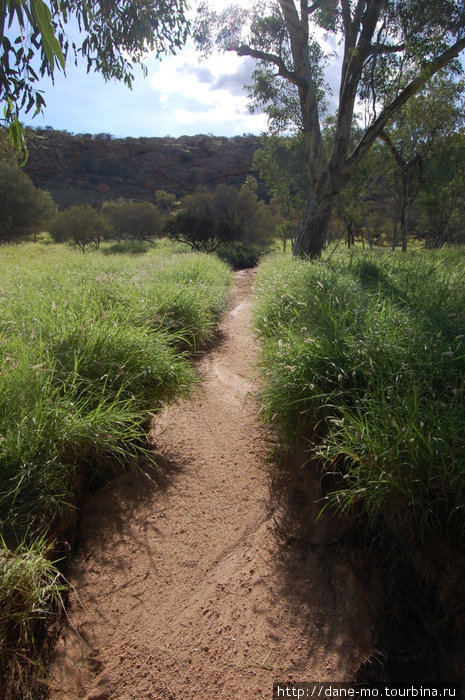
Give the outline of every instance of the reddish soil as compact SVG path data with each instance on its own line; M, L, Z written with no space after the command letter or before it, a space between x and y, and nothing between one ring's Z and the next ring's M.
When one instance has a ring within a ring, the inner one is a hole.
M228 699L272 698L272 681L350 680L352 672L371 651L371 616L363 587L357 582L352 555L334 543L335 531L329 521L308 528L303 538L293 530L287 504L279 500L277 469L269 457L274 445L272 431L260 423L257 398L256 347L249 325L253 271L237 272L231 308L220 328L218 342L198 363L202 380L190 397L167 407L154 420L152 437L157 461L166 470L163 479L146 474L123 474L89 499L83 509L78 536L79 546L69 575L73 588L66 624L59 639L50 678L50 700Z

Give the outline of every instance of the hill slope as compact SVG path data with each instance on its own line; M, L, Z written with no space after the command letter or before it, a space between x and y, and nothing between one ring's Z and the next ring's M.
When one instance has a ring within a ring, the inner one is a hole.
M231 138L200 135L192 136L153 138L133 138L117 139L108 134L93 136L89 134L74 135L67 132L48 130L28 130L27 135L29 159L25 170L36 186L49 191L60 207L81 203L92 203L121 197L135 199L152 200L155 190L164 189L178 197L193 190L199 186L210 186L221 183L240 185L250 171L253 154L259 144L259 136L239 136Z

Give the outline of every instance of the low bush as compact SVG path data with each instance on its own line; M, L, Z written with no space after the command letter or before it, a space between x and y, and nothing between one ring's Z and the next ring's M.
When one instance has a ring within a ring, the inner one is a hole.
M67 242L85 252L90 249L98 249L102 239L110 230L108 222L105 218L89 205L74 205L58 213L50 223L50 234L56 242Z
M56 212L56 207L49 193L35 187L32 181L22 168L2 160L0 164L0 244L15 242L27 239L40 233L54 216Z
M356 506L373 522L397 534L404 544L414 548L418 541L441 535L461 542L465 533L462 507L465 500L465 405L463 399L465 383L465 271L463 251L449 253L420 252L402 257L363 255L312 263L282 258L269 259L262 264L258 278L259 300L255 311L256 325L263 344L262 363L266 383L263 395L265 415L276 422L287 443L304 435L321 458L325 470L339 475L341 485L330 496L331 504L344 512Z
M245 269L257 266L261 258L268 253L267 249L258 246L239 243L223 244L216 249L216 253L220 259L226 262L235 269Z
M141 242L150 242L161 235L162 221L162 215L154 205L146 201L119 200L106 202L103 206L102 213L105 218L108 222L111 233L111 237L115 238L119 241L125 240Z
M102 252L106 255L117 255L121 254L140 255L144 254L148 252L152 244L146 241L134 240L136 241L120 241L109 245L102 249Z

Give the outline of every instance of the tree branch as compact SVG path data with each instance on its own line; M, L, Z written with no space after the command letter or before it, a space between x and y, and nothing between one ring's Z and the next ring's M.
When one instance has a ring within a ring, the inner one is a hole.
M346 161L355 102L365 59L370 49L371 43L383 4L383 0L369 0L365 3L359 0L355 13L360 14L362 6L366 8L361 18L353 21L350 18L350 5L348 0L341 0L341 6L345 15L344 23L349 25L346 31L346 41L339 98L339 109L336 126L333 149L330 160L330 169L334 172L339 172ZM350 37L347 41L347 31L350 32ZM355 40L358 33L358 41Z
M271 63L277 66L279 75L288 80L297 86L302 87L306 86L306 82L299 78L295 72L288 69L282 59L276 55L255 49L243 43L242 45L234 49L238 56L248 56Z
M384 129L380 132L379 136L385 143L388 147L394 159L401 170L405 169L407 164L391 140L387 133Z
M312 14L317 10L324 4L325 0L316 0L313 4L309 6L307 10L309 16L310 15Z
M447 49L439 56L424 67L419 75L408 84L399 94L396 98L383 109L379 116L367 130L349 158L347 160L343 170L343 179L348 178L358 164L362 159L373 143L376 138L380 135L389 119L412 97L421 91L430 78L457 56L465 47L465 36Z
M376 43L372 45L371 49L367 55L377 54L396 53L405 50L406 46L405 43L400 44L396 45L391 45Z

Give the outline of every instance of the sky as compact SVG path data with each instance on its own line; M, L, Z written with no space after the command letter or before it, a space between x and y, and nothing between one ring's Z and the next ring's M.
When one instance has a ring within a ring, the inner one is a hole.
M248 108L247 92L244 86L251 84L255 60L249 57L239 57L233 52L215 54L202 59L191 42L175 55L156 60L153 56L145 62L148 73L145 79L140 66L134 67L135 78L132 91L117 81L106 82L98 73L87 73L84 61L76 67L71 59L67 62L66 75L56 70L54 85L50 78L43 78L36 84L43 93L46 105L42 113L33 118L29 114L22 117L26 125L43 128L47 126L77 134L86 133L108 133L115 137L154 137L211 134L230 137L245 134L260 134L267 130L267 120L263 113L251 114ZM327 72L327 79L333 85L337 84L338 61L333 61ZM210 0L210 5L219 10L231 4L231 0ZM250 0L232 0L237 4L250 6ZM196 0L191 0L192 16L195 15Z
M26 124L36 127L49 126L74 133L109 133L115 137L164 136L178 137L182 135L211 134L229 137L246 133L259 134L266 130L266 119L264 114L251 115L247 107L245 85L250 83L255 60L246 57L241 58L230 52L201 59L192 44L187 44L178 54L157 60L152 57L145 62L148 72L145 79L139 66L135 67L135 79L132 91L117 81L105 82L98 73L87 74L84 62L76 68L71 60L67 63L66 76L56 70L54 85L49 77L42 79L38 84L46 103L43 113L33 118L28 115L23 119ZM213 4L219 9L230 3L230 0L213 0Z
M252 115L248 111L246 93L243 86L250 82L254 61L249 58L240 58L233 54L215 55L201 61L193 47L186 47L178 55L158 61L151 59L146 62L148 74L144 79L141 69L136 66L133 89L129 90L124 84L114 81L106 82L96 73L86 73L85 65L76 67L71 63L67 66L66 75L56 72L54 86L50 79L41 79L39 89L43 90L46 103L43 113L34 118L25 118L26 124L37 127L51 126L56 129L65 129L74 133L109 133L116 137L163 136L179 136L211 133L216 135L231 136L246 133L259 134L267 128L264 114Z

